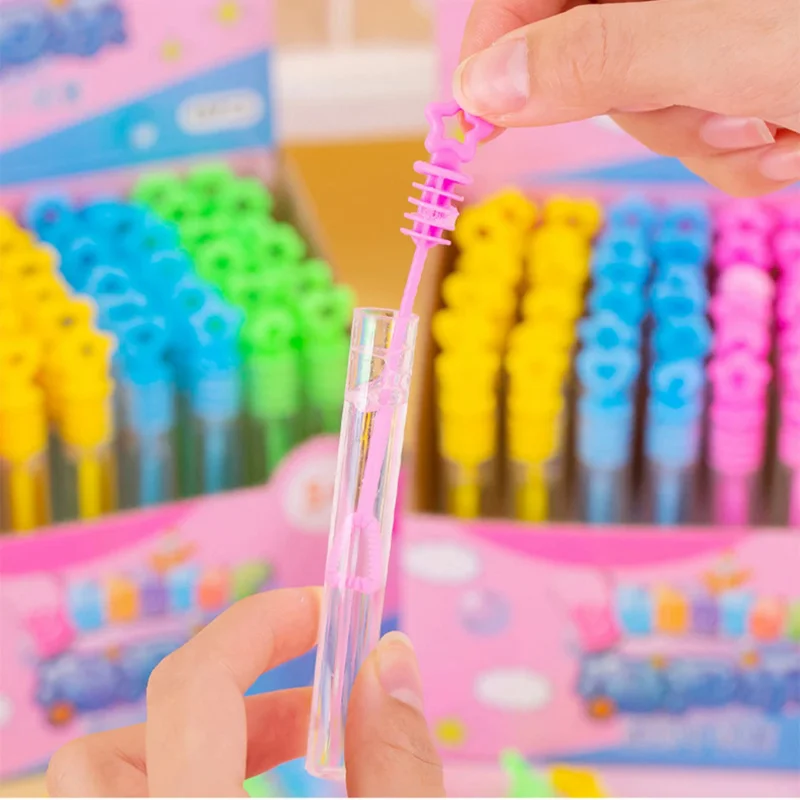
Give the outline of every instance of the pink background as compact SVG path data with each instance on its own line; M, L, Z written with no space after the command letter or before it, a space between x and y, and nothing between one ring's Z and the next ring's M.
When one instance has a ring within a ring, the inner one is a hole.
M50 109L37 109L35 113L5 113L0 131L0 151L11 148L127 103L224 63L246 57L264 48L272 39L272 0L121 0L117 1L124 10L129 44L107 46L92 58L48 57L27 68L23 80L13 80L12 72L0 78L0 106L8 110L17 102L28 103L34 86L71 83L81 86L80 99L72 104L60 104ZM223 4L238 8L238 19L230 25L221 24L218 14ZM180 55L174 58L164 58L165 48L172 48ZM119 74L125 74L125 85L119 85ZM4 0L6 5L14 5L21 0Z
M573 690L578 672L578 643L604 634L604 622L592 618L610 599L610 580L654 587L660 584L700 587L703 574L733 563L753 572L748 587L763 596L800 599L797 577L800 566L800 535L796 532L723 533L706 530L664 532L650 529L531 528L504 522L470 524L435 516L418 516L406 522L402 563L402 622L418 649L426 694L426 710L435 732L445 720L456 725L463 739L460 743L442 741L442 750L454 759L496 760L501 751L512 747L536 758L602 748L621 743L624 721L592 722ZM488 595L502 599L510 613L506 627L491 635L474 635L465 626L467 604L489 606ZM499 670L524 671L527 685L505 685L503 696L481 697L480 680ZM674 654L676 639L653 641L658 653ZM574 625L579 615L585 628Z
M336 437L322 437L302 445L291 454L267 486L115 517L93 525L63 526L27 539L5 537L0 542L0 764L0 778L43 765L53 750L86 730L85 716L58 730L51 727L32 700L35 684L33 644L23 623L35 610L61 607L66 583L83 579L101 580L145 567L153 554L169 546L193 545L191 563L207 567L235 567L251 561L268 561L273 567L273 586L319 585L323 580L338 443ZM164 618L113 625L79 637L76 645L106 646L123 643L131 633L149 635L185 631L189 623L185 614L179 619ZM396 614L398 600L396 580L391 575L385 601L386 614ZM125 724L115 710L113 725Z

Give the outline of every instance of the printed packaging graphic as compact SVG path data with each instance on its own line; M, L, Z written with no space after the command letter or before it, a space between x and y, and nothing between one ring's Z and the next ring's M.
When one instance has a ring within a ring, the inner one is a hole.
M235 152L264 156L273 144L269 81L271 29L271 1L261 0L0 0L0 104L3 110L3 125L0 131L0 185L6 191L36 182L69 179L88 173L132 168L145 163Z
M800 558L797 536L780 532L647 531L634 529L598 530L546 527L534 531L506 523L463 523L425 516L412 518L404 528L402 624L418 647L431 723L442 749L455 759L496 760L504 749L513 748L533 760L670 766L800 770L800 591L796 581Z
M77 735L141 721L147 678L161 659L181 645L231 603L265 589L321 584L324 572L337 451L337 437L319 437L293 450L266 486L116 516L92 524L64 526L30 538L3 537L0 544L0 779L44 766L53 751ZM250 691L255 693L311 684L315 656L309 654L263 675ZM393 575L387 589L384 624L396 626L397 590Z

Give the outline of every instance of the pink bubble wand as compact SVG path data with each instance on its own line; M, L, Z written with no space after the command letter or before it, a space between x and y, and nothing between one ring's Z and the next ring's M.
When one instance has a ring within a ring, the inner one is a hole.
M454 230L458 212L454 204L463 200L456 190L472 181L461 170L461 165L473 159L478 143L494 129L489 123L466 114L462 115L467 129L462 142L445 135L445 121L462 113L456 102L431 105L425 113L431 127L425 145L431 159L415 163L415 170L425 178L424 183L413 183L422 195L409 199L417 210L405 215L414 225L403 232L415 243L415 251L399 310L357 309L354 316L325 579L324 596L314 682L306 767L311 774L328 779L344 778L344 736L349 698L358 670L379 639L402 453L404 431L418 319L412 311L428 252L435 246L449 244L444 232Z

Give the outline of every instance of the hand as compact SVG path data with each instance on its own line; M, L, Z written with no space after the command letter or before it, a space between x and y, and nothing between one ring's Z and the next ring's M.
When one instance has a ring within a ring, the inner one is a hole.
M733 195L757 195L776 190L800 180L800 5L797 0L664 0L584 4L587 0L475 0L463 43L461 65L454 78L454 95L465 110L484 117L501 127L542 126L611 114L619 125L656 153L679 158L686 166L711 183Z
M227 610L154 670L147 688L147 723L84 737L64 746L51 760L47 774L48 793L53 797L188 796L244 797L243 780L305 754L312 690L305 688L247 697L243 693L264 672L313 648L318 631L320 595L317 589L277 590L245 599ZM350 701L346 745L347 788L349 796L444 797L442 771L423 716L420 678L413 650L404 635L388 634L360 670Z

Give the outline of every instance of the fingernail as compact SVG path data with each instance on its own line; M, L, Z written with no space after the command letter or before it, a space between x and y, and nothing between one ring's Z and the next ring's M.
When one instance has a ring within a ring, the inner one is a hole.
M381 686L388 695L420 712L423 712L422 684L413 647L408 637L399 632L392 632L383 637L378 648L378 675Z
M774 143L775 139L767 124L761 119L755 118L712 115L703 124L700 129L700 137L708 145L723 150L735 150L752 148Z
M800 180L800 149L788 150L773 149L768 151L761 157L759 165L761 174L772 181L782 182Z
M523 37L504 40L471 57L460 65L454 77L454 92L456 99L465 110L477 115L495 115L513 113L523 108L529 97L530 83L527 42Z

